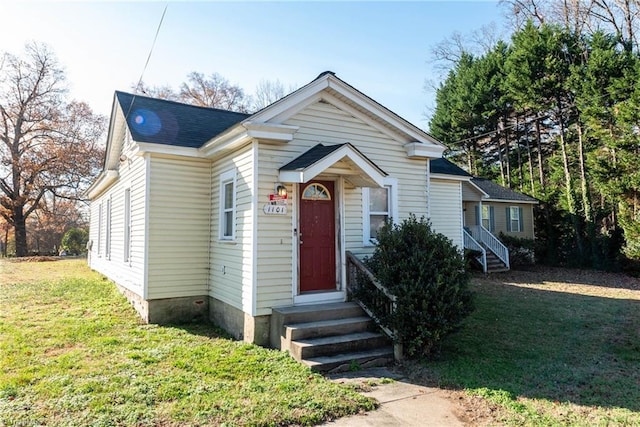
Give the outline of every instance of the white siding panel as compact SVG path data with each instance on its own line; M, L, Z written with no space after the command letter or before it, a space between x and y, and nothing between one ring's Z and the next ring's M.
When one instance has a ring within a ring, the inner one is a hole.
M431 196L430 205L431 222L433 230L446 236L459 248L463 249L462 226L463 221L462 202L462 194L461 183L457 181L431 179L431 181L430 198Z
M211 213L212 222L211 235L210 295L234 307L249 313L253 311L254 300L253 296L254 282L253 226L254 210L252 203L254 185L253 160L253 149L251 143L232 154L220 159L216 160L212 170L211 183L212 192L211 201L212 208ZM220 222L219 190L220 180L220 175L231 170L236 170L236 206L235 241L222 241L218 239Z
M149 225L148 290L147 299L154 299L206 295L208 287L209 237L211 209L210 201L211 195L210 175L211 165L209 161L201 159L150 157Z
M133 157L128 161L121 163L119 170L119 178L113 185L91 202L90 211L90 233L89 238L92 242L92 247L89 253L89 264L91 268L103 274L113 281L139 295L144 296L145 221L146 202L145 198L146 188L145 178L148 161L142 157ZM125 261L124 238L124 203L125 191L129 187L131 192L131 229L130 252L129 260ZM106 200L111 199L111 249L109 258L105 257L106 231ZM101 228L98 221L100 203L103 207L103 223ZM98 240L102 247L98 248ZM97 237L101 232L101 239Z
M472 184L468 183L463 183L462 190L462 197L464 201L480 201L482 198L482 194L479 190L472 186Z
M293 142L284 146L260 145L259 154L258 208L257 223L259 229L257 251L257 302L256 311L258 315L270 314L271 307L285 306L293 304L293 250L294 246L293 231L293 217L295 205L293 201L297 198L293 184L286 183L289 201L286 215L266 215L262 210L263 206L268 203L269 197L274 191L274 186L278 179L278 169L293 157L297 156L301 148L290 146Z

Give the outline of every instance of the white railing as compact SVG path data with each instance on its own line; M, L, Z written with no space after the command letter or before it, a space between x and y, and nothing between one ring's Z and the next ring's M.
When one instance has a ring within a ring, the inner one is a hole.
M465 249L468 249L480 252L481 254L476 258L478 262L482 265L483 271L485 274L487 272L487 268L486 251L483 246L478 243L473 237L470 233L463 229L463 233L464 245Z
M509 257L509 251L500 241L500 240L489 231L481 225L470 227L471 234L475 240L480 242L483 244L501 260L505 265L508 270L510 268Z

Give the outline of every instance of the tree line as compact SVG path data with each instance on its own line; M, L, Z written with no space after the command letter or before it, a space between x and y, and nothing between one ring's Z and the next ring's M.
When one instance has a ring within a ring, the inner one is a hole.
M436 107L430 122L430 132L448 145L451 157L475 175L494 179L504 185L537 197L542 202L537 223L538 254L546 262L601 268L618 268L624 259L640 260L640 66L635 19L637 11L623 5L638 7L634 2L575 1L541 2L523 1L502 2L511 8L516 28L508 42L499 41L481 53L471 53L462 49L436 93Z

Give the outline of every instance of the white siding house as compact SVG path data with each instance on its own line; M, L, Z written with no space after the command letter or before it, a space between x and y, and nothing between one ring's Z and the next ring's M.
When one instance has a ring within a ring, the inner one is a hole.
M275 307L346 300L346 251L362 256L372 253L378 228L388 217L397 222L411 215L430 217L433 226L462 248L462 180L430 179L429 160L441 157L445 147L430 136L328 72L323 73L307 85L253 115L242 114L116 92L111 119L104 170L88 192L91 199L90 265L117 283L146 321L164 323L208 317L240 339L266 345L269 340L269 319Z

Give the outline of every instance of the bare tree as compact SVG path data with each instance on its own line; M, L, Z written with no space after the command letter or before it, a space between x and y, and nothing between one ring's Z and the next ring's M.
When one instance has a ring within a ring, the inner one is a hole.
M99 142L105 128L105 118L94 115L86 104L75 102L67 103L64 72L53 54L46 46L32 43L26 45L23 57L4 53L0 75L0 204L2 208L0 214L13 227L15 235L16 256L27 256L27 218L39 208L46 194L73 200L79 198L80 194L99 168L102 155L102 148Z
M181 84L179 96L180 101L190 104L241 112L248 112L250 108L250 99L245 94L243 89L236 85L232 85L226 78L217 73L212 73L208 78L202 73L196 72L192 72L187 76L187 81Z
M436 68L442 71L447 71L455 64L459 62L465 52L467 53L471 53L467 47L468 43L466 38L461 32L455 32L445 38L432 47L431 52L431 56Z
M470 54L474 56L481 56L491 51L500 40L502 36L495 23L490 23L466 34L455 32L443 39L431 48L431 57L434 69L442 75L446 73L456 64L460 61L464 54Z
M142 94L149 97L163 99L175 101L179 101L179 94L175 92L173 88L169 85L155 86L147 86L142 80L140 82L131 86L132 89L138 94Z
M494 22L483 26L471 33L470 40L474 47L473 50L478 54L485 54L493 50L498 43L502 39L502 35Z
M596 20L604 24L617 34L624 40L628 42L638 49L639 45L638 36L638 21L640 18L640 3L636 0L612 0L608 1L602 0L592 0L592 7L590 13Z
M515 31L522 29L528 20L532 20L534 24L539 26L547 22L549 11L549 1L541 0L500 0L499 4L505 8L505 16L511 23L512 29Z
M296 89L293 85L286 89L283 83L279 79L271 80L262 79L257 86L253 99L253 109L256 111L261 109L279 100Z
M602 30L615 33L623 40L638 49L639 43L637 34L640 17L640 2L636 0L501 0L500 4L505 8L505 14L510 21L514 30L521 29L528 20L532 20L535 25L550 23L560 25L577 34Z

